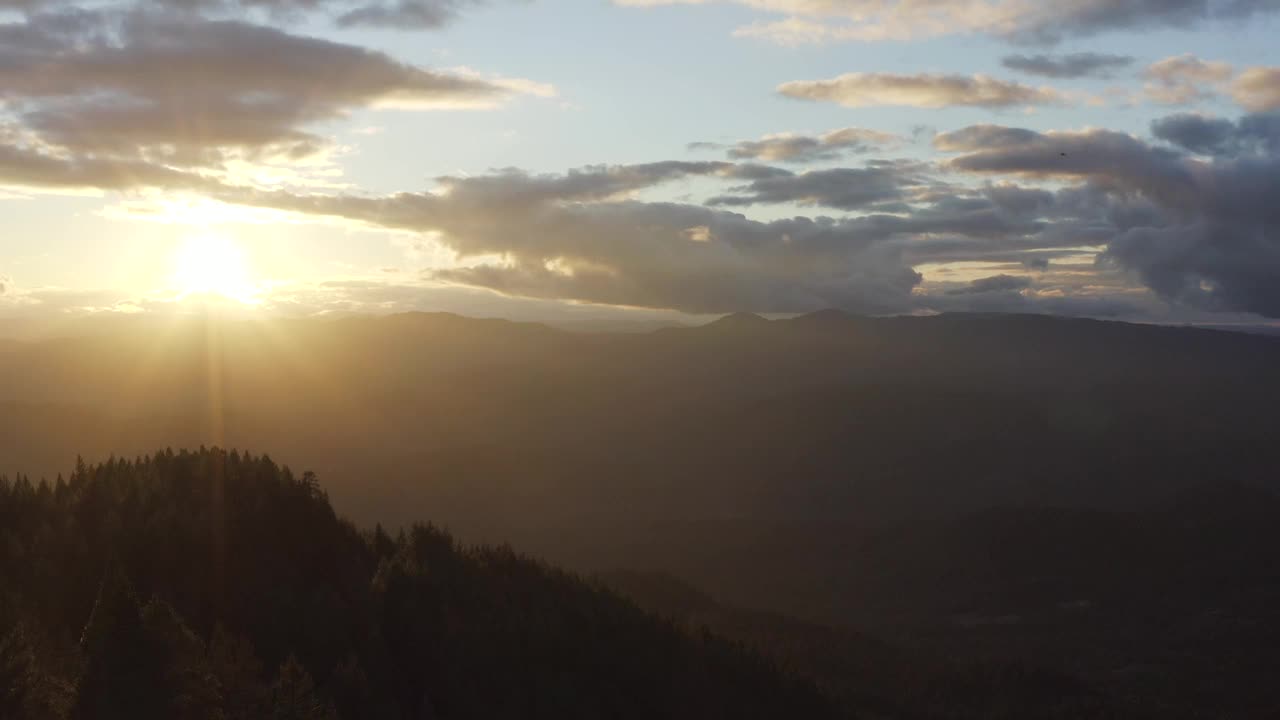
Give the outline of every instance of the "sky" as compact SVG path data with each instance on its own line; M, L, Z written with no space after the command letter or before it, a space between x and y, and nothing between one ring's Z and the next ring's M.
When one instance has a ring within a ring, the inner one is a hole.
M682 322L734 311L786 315L834 307L855 313L1030 312L1154 322L1263 324L1280 319L1280 75L1280 2L1270 0L435 0L0 0L0 320L46 322L106 315L165 315L214 306L250 316L304 316L425 310L562 323Z

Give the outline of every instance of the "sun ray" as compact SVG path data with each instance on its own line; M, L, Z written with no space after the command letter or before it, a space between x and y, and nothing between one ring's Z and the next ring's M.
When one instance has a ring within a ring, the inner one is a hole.
M213 295L251 305L256 301L257 289L253 283L243 249L236 243L225 236L206 231L202 231L186 237L174 255L172 282L183 298L192 295Z

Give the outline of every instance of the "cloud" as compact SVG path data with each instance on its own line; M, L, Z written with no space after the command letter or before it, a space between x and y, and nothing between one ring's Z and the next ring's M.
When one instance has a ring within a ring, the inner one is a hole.
M734 160L757 160L769 162L801 163L837 160L848 155L873 151L901 142L902 138L894 134L861 128L849 127L828 132L817 136L786 133L765 136L758 140L745 140L727 146L716 143L700 142L690 144L689 149L727 149L727 156Z
M1257 284L1242 286L1231 268L1246 261L1191 263L1202 297L1166 279L1180 265L1152 249L1169 250L1149 233L1210 226L1203 218L1232 224L1237 238L1276 225L1276 219L1253 215L1268 189L1257 177L1209 180L1219 188L1222 207L1181 203L1176 198L1204 167L1172 151L1107 131L1045 132L978 125L938 136L938 145L964 154L948 163L952 170L1079 182L1055 190L1000 181L974 187L936 182L928 165L877 160L863 167L796 172L765 165L670 161L618 166L590 166L562 173L536 174L510 169L474 177L440 177L433 191L380 196L309 194L238 187L207 181L197 191L224 201L414 233L439 245L453 264L424 271L423 282L490 290L506 296L704 313L736 311L799 312L831 306L872 313L969 309L1104 315L1138 312L1131 289L1097 279L1112 266L1132 272L1162 297L1200 311L1269 311ZM869 213L843 219L802 216L761 222L712 206L637 200L642 190L691 177L742 183L711 202L725 204L786 203L857 209ZM959 262L984 263L1015 279L1028 268L1040 271L1039 280L984 280L964 286L925 284L915 265ZM1105 246L1106 265L1092 270L1065 262L1094 246ZM1060 168L1060 147L1093 158ZM1100 158L1117 158L1116 163L1135 167L1126 176Z
M1160 322L1187 321L1191 314L1171 315L1168 307L1147 297L1135 296L1118 287L1107 287L1102 294L1090 294L1086 289L1072 284L1062 287L1030 288L1019 291L983 292L952 294L949 290L933 293L922 299L923 308L938 312L968 312L1038 314L1114 319L1149 320Z
M1171 105L1183 105L1213 98L1220 87L1231 79L1235 71L1230 64L1222 62L1208 62L1189 54L1164 58L1152 64L1142 73L1145 80L1144 92L1148 99L1154 102Z
M524 208L555 202L596 202L621 198L633 192L669 181L691 176L725 175L734 172L747 173L728 162L713 162L660 161L649 163L626 165L597 165L574 169L562 174L532 175L513 167L493 174L466 178L445 176L437 179L443 194L463 200L469 203L501 203ZM757 172L770 170L757 167Z
M1260 224L1217 217L1207 217L1194 222L1174 226L1135 228L1115 238L1109 245L1105 258L1135 270L1146 284L1163 297L1191 307L1213 311L1247 311L1270 317L1280 317L1280 292L1274 281L1280 271L1280 252L1274 231Z
M147 162L122 159L109 159L90 157L79 158L56 155L33 148L0 143L0 184L32 188L80 190L125 190L141 188L162 188L192 190L204 190L217 186L216 182L199 174L186 172Z
M646 7L662 5L728 3L747 6L783 18L758 22L739 28L734 34L785 44L818 43L841 41L897 40L977 33L1025 43L1053 43L1068 37L1079 37L1119 30L1178 28L1189 29L1213 22L1238 21L1279 11L1280 5L1273 0L1060 0L1054 3L1024 0L614 0L620 5Z
M441 27L457 19L462 9L483 5L482 0L395 0L390 2L357 3L346 9L339 3L329 3L340 7L335 19L340 27L368 26L390 29L417 29ZM305 4L297 0L290 0L291 5Z
M1001 62L1004 67L1028 74L1058 79L1089 77L1110 77L1115 71L1130 66L1135 60L1129 56L1084 52L1056 56L1043 54L1033 55L1014 54L1004 57Z
M297 21L311 17L327 18L339 27L370 27L411 30L436 29L457 20L465 10L486 5L486 0L152 0L146 4L153 9L169 13L240 18L257 17L277 22ZM0 0L0 10L11 9L31 14L65 10L73 6L72 0Z
M979 149L989 149L1008 146L1021 145L1037 140L1042 135L1031 130L988 124L964 127L960 130L936 134L933 140L934 146L939 150L952 152Z
M930 183L922 174L920 165L915 163L881 163L862 168L842 168L794 173L773 168L764 169L757 166L740 166L730 173L730 177L748 177L752 182L732 189L732 194L719 195L708 200L708 205L733 206L793 203L802 206L817 206L848 210L863 208L883 202L908 199L910 191Z
M641 181L661 182L716 169L709 165L660 163L653 167L597 167L550 177L511 171L475 178L441 178L436 193L409 193L378 198L236 191L234 200L309 214L333 216L388 228L438 233L439 241L470 264L430 273L433 280L490 289L506 294L708 313L737 311L799 312L835 306L869 313L907 310L919 275L903 261L900 249L886 241L894 236L893 228L873 228L862 222L802 217L764 222L700 205L639 202L595 186L636 188Z
M1280 110L1280 67L1255 67L1244 70L1231 86L1231 96L1245 109L1256 112Z
M1067 98L1052 88L1037 88L980 74L971 76L930 74L910 75L856 72L846 74L827 80L786 82L778 87L778 92L785 96L803 100L833 102L848 107L887 106L907 106L925 108L960 106L995 108L1064 104Z
M1280 113L1262 113L1246 115L1236 121L1190 113L1183 113L1158 119L1152 123L1152 134L1157 138L1195 154L1215 156L1236 156L1248 154L1280 155Z
M6 166L25 166L27 176L43 163L42 184L51 184L60 171L79 183L112 168L150 182L164 180L164 167L223 169L232 161L296 163L330 149L330 141L313 130L317 124L345 118L354 110L371 107L479 107L501 102L515 93L510 83L463 74L433 71L397 62L385 54L331 41L294 35L276 29L244 23L140 12L68 11L0 25L0 101L8 103L17 128L10 128ZM131 182L126 177L103 184L113 188ZM0 182L23 181L18 176L0 176Z
M1192 113L1184 113L1163 117L1152 122L1152 133L1155 137L1170 143L1190 152L1199 154L1212 155L1230 152L1236 144L1237 134L1236 125L1229 120L1209 117Z
M1250 67L1237 74L1229 63L1204 61L1189 54L1164 59L1149 66L1143 74L1146 82L1143 90L1151 101L1172 105L1187 104L1212 99L1225 90L1244 109L1253 112L1264 112L1280 109L1280 67Z
M975 126L939 136L935 145L948 150L970 152L948 162L947 167L959 171L993 174L1007 174L1038 178L1085 179L1109 186L1118 186L1144 192L1170 202L1192 202L1196 187L1190 167L1177 152L1153 147L1125 133L1099 129L1040 132L995 126Z
M1000 4L1009 8L1017 8L1015 16L1006 19L1001 34L1020 40L1054 42L1065 37L1090 35L1119 30L1160 29L1168 28L1191 29L1211 22L1236 21L1280 11L1280 6L1272 0L1063 0L1051 3L1028 3L1015 0Z
M987 185L981 192L993 205L1016 215L1035 217L1045 214L1057 201L1057 196L1048 190L1037 188L1028 188L1009 183Z
M1024 276L1015 276L1003 274L974 280L964 287L948 290L947 295L967 295L991 293L1001 293L1018 292L1031 286L1031 279Z
M295 194L235 188L222 193L223 200L421 234L458 259L452 266L426 272L430 281L489 289L506 295L709 313L744 311L787 313L831 307L871 313L904 312L939 305L936 297L921 294L918 264L964 261L1034 266L1048 259L1080 255L1080 245L1102 245L1127 225L1122 218L1144 216L1100 191L1074 186L1053 191L1003 182L974 188L938 184L924 176L925 165L877 161L864 167L795 173L780 168L749 164L662 162L631 166L593 166L564 173L537 175L512 169L484 176L438 178L435 191L381 196ZM760 221L713 206L636 200L639 189L692 176L727 182L748 181L723 196L741 204L772 201L854 206L867 214L843 218L797 217ZM946 307L961 310L965 301L995 307L997 293L949 296ZM1067 301L1035 298L1018 301L1022 310L1069 305ZM1100 300L1076 309L1103 310ZM1107 221L1108 212L1122 220Z
M971 152L949 162L951 169L984 174L1007 174L1084 181L1096 197L1106 198L1106 204L1098 204L1099 216L1112 229L1102 259L1137 274L1144 284L1168 301L1200 310L1249 312L1280 318L1280 224L1280 157L1261 143L1251 144L1252 153L1216 157L1210 162L1151 145L1126 134L1103 130L1043 133L986 129L959 132L940 141L953 149L965 148ZM1270 127L1271 119L1243 119L1230 129L1207 122L1200 125L1182 116L1156 123L1157 133L1197 146L1205 144L1220 151L1232 151L1233 135L1255 135ZM983 145L984 138L995 138L991 145Z

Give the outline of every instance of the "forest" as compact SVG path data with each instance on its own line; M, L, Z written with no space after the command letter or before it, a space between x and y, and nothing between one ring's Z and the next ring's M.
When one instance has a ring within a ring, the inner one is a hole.
M190 718L572 718L843 717L813 686L746 648L705 632L688 632L603 588L502 547L463 547L440 529L422 523L391 534L378 527L364 533L336 516L314 474L297 475L269 459L209 448L77 466L69 477L33 484L26 476L0 481L0 716L9 720Z
M389 532L379 525L363 531L336 514L314 473L296 474L267 457L203 447L85 465L51 482L0 476L0 716L7 719L176 718L207 719L728 717L885 718L1201 718L1195 698L1148 686L1144 691L1070 670L1035 648L1014 662L967 647L945 652L767 612L729 607L667 574L617 570L580 577L502 546L465 546L431 523ZM954 569L929 567L943 554L923 543L893 556L902 613L925 600L980 592L971 563L997 562L1000 581L1015 585L1029 576L1013 556L1051 568L1060 533L1091 527L1102 535L1075 560L1077 577L1058 578L1079 593L1125 593L1100 556L1106 550L1134 570L1133 587L1153 581L1199 583L1200 604L1248 596L1263 605L1274 591L1258 594L1248 582L1210 589L1189 561L1178 574L1149 564L1150 548L1136 547L1124 526L1138 525L1165 558L1174 553L1208 566L1229 551L1243 554L1253 542L1275 545L1278 499L1243 488L1191 496L1197 523L1182 504L1165 509L1163 518L1031 516L1041 531L1029 531L1026 518L984 519L982 539L959 527L947 533ZM1265 681L1277 633L1272 619L1229 635L1231 666L1211 668L1213 657L1228 657L1206 627L1175 633L1165 641L1191 644L1207 664L1186 666L1190 694L1216 682L1239 689L1250 679L1258 683L1234 698L1239 711L1280 706L1280 697ZM1023 645L1061 646L1061 639L1027 635ZM1015 537L1024 547L1002 557L985 543L1010 546ZM1229 532L1246 504L1252 508L1246 526ZM980 645L993 639L969 633L961 642ZM1268 589L1277 586L1266 570L1254 569ZM1080 630L1043 617L1061 634ZM1146 601L1163 588L1129 591ZM1232 569L1208 568L1223 583ZM1038 603L1022 589L1024 607Z

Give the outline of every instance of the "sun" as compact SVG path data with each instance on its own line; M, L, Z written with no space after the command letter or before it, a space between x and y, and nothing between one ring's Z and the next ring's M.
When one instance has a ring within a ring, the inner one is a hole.
M184 297L190 295L215 295L245 303L252 303L256 292L242 248L232 240L224 236L211 233L202 233L188 236L175 252L173 263L173 283Z

